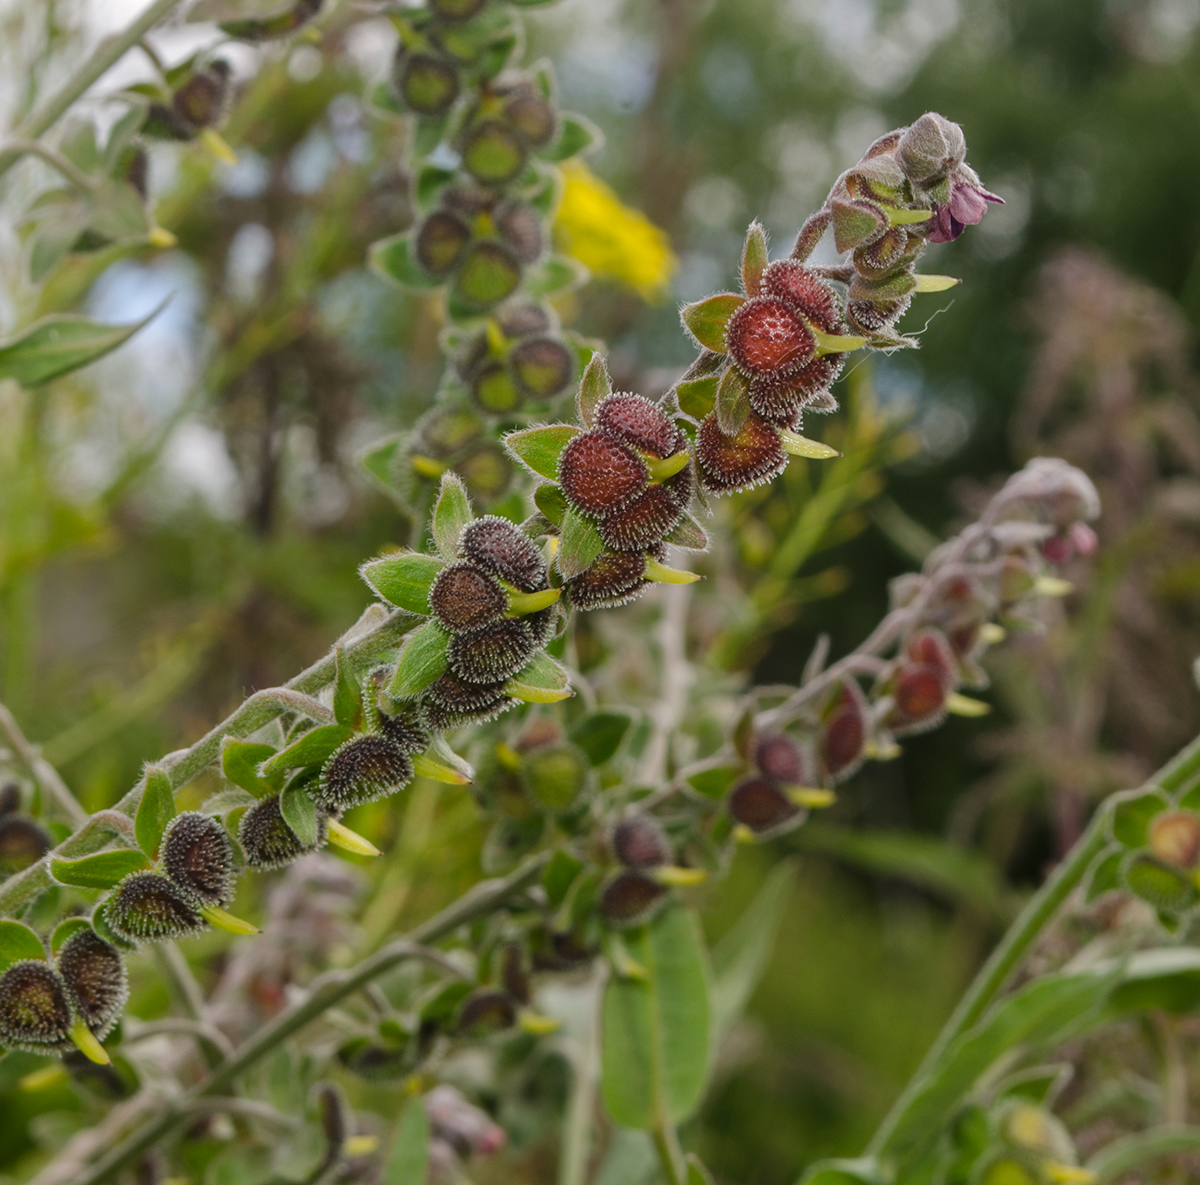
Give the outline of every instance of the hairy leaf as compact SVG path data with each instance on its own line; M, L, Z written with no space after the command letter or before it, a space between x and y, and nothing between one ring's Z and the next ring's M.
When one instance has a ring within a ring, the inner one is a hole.
M153 766L147 769L145 788L135 817L135 834L137 842L143 853L152 859L156 857L166 827L176 814L173 790L169 776L161 767Z
M110 889L126 876L147 867L149 862L143 853L129 849L114 849L75 859L51 859L50 864L50 875L58 884L95 889Z

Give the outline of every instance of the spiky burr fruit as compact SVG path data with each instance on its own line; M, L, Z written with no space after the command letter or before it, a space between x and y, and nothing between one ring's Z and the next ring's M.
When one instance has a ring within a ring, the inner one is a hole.
M780 786L772 780L762 777L745 778L735 785L729 795L728 810L734 822L747 828L757 836L764 837L776 835L802 821L803 813Z
M102 939L90 928L75 933L64 943L57 956L58 970L65 983L72 1006L98 1039L102 1040L120 1017L128 995L128 980L123 957L116 947Z
M611 832L610 842L613 853L622 864L629 868L639 869L654 868L670 864L674 856L665 834L657 822L643 815L634 815L617 823Z
M402 749L384 736L368 734L353 737L341 745L325 763L320 779L311 792L314 801L329 812L339 813L361 804L375 801L399 792L411 781L414 773L412 760Z
M223 906L231 899L235 872L235 861L232 845L224 828L217 819L195 812L185 812L172 819L163 836L160 851L161 870L176 885L207 905Z
M665 901L669 889L641 871L629 870L620 873L608 882L601 894L599 908L602 916L608 924L620 928L637 926L647 921Z
M166 941L201 932L207 927L197 903L186 890L179 888L165 876L150 872L138 872L125 877L116 887L106 903L106 919L109 926L118 937L133 943Z
M279 795L258 801L246 811L239 824L238 839L249 866L261 870L281 868L293 862L301 856L322 847L327 840L327 821L325 816L319 813L317 842L307 847L294 833L282 814Z

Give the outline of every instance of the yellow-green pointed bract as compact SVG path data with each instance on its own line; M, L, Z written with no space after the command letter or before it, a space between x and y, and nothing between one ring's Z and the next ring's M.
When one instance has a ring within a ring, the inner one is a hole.
M252 935L260 933L259 928L247 921L237 917L217 906L204 905L199 908L200 914L214 927L234 935Z
M109 1065L111 1060L104 1048L82 1020L77 1020L72 1026L69 1032L69 1040L92 1062L99 1065Z
M334 819L329 819L327 823L329 843L351 853L372 857L376 857L382 854L377 847L364 837Z
M698 574L669 567L653 559L646 559L644 567L644 578L649 581L671 584L690 584L699 581L704 578Z

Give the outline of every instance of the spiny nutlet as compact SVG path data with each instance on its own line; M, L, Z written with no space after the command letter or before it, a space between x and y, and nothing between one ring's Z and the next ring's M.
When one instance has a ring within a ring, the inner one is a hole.
M866 708L856 687L843 686L824 723L820 741L820 752L823 766L832 778L846 778L855 772L863 761L868 731Z
M497 204L492 215L496 230L512 249L521 263L533 263L541 255L544 245L541 219L531 207L522 202L508 201Z
M599 516L612 512L644 490L650 480L646 465L631 449L601 431L586 431L572 440L562 454L559 467L559 482L568 501L584 513Z
M788 736L781 734L771 734L757 738L754 750L754 760L761 774L783 784L802 784L809 780L805 777L803 755L798 745Z
M452 61L425 53L411 54L402 49L396 56L394 68L395 86L400 98L408 109L419 115L436 116L447 110L459 95L461 85L458 69Z
M523 619L502 619L474 630L453 636L447 654L450 669L460 678L472 683L502 683L526 665L535 650L534 637Z
M460 540L460 548L463 556L470 564L507 582L522 592L534 592L547 588L547 568L541 553L532 541L507 519L489 515L474 520L463 530Z
M923 664L904 666L897 675L892 691L895 709L888 715L887 725L895 735L905 735L926 731L938 725L944 717L947 692L947 683L944 675L935 667Z
M305 846L291 829L282 814L279 795L258 801L247 810L240 820L238 838L249 866L261 870L275 869L288 865L301 856L324 845L327 837L327 820L323 814L318 813L318 841L312 846Z
M531 147L545 146L554 136L557 126L557 121L554 107L526 81L511 87L504 95L504 114L509 123L514 127Z
M635 815L616 823L612 831L610 841L614 856L628 868L652 868L670 864L673 859L673 854L665 833L657 822L643 815Z
M434 277L446 276L460 260L471 237L468 227L457 215L439 210L428 215L417 231L415 242L415 251L418 263Z
M482 720L490 719L502 712L513 702L504 691L504 682L487 684L471 683L460 679L451 672L446 672L426 690L427 703L426 714L429 725L437 731L442 731L473 719Z
M684 511L677 497L663 485L653 485L625 505L605 516L600 521L599 530L604 543L615 551L640 552L657 544L679 524Z
M760 776L740 781L730 792L728 803L729 813L735 822L748 828L757 835L775 834L793 821L799 822L804 814L774 782Z
M923 629L914 632L905 644L905 653L912 662L935 668L948 685L952 685L956 680L956 665L953 650L947 638L941 631L932 629Z
M439 573L430 590L430 604L439 621L449 630L456 632L476 628L499 619L508 610L508 597L497 582L484 571L470 564L458 563L447 567Z
M20 817L7 816L0 819L0 874L10 875L37 862L52 846L50 837L40 826L31 820Z
M91 928L74 933L63 945L57 957L57 965L75 1009L95 1035L102 1040L120 1016L128 995L128 981L124 960L116 947L102 939Z
M754 379L751 383L749 393L749 404L753 413L769 423L782 428L797 429L805 401L804 392L791 383L767 377ZM812 365L825 359L816 359Z
M572 604L580 610L615 607L628 602L645 586L645 557L640 553L605 551L585 571L565 582L565 588Z
M460 148L463 166L472 176L485 185L503 186L515 179L524 169L528 156L523 135L498 120L486 119L469 128L463 138Z
M1161 860L1188 869L1193 868L1200 859L1200 819L1191 811L1172 811L1160 814L1153 819L1149 828L1148 843L1149 850Z
M515 1003L506 992L494 990L484 990L475 993L465 1002L459 1014L457 1025L458 1032L477 1038L510 1028L516 1023L517 1016Z
M188 893L163 875L147 872L138 872L125 877L115 888L111 897L107 899L105 917L109 926L118 937L134 943L169 940L204 931L207 925Z
M10 1048L18 1048L37 1053L56 1052L68 1042L72 1021L68 992L62 976L44 961L26 960L12 964L0 978L0 1043Z
M637 926L648 920L668 895L669 890L655 880L639 871L626 871L620 873L607 884L601 894L599 905L601 915L610 925L623 928Z
M208 905L224 906L231 898L235 871L235 858L231 842L219 820L197 812L185 812L172 819L163 836L160 852L160 864L163 872L175 884Z
M841 306L837 294L831 285L799 261L784 259L770 263L763 273L762 289L765 294L785 300L808 321L827 333L838 333L842 323Z
M412 760L396 745L382 736L367 734L350 738L334 752L325 764L319 781L311 791L314 802L333 812L339 812L392 795L402 789L411 781L414 772Z
M562 343L550 338L539 337L522 342L512 350L509 361L513 376L523 393L529 398L539 400L548 399L562 391L568 386L573 372L573 362L571 354Z
M660 458L668 457L683 447L680 433L676 426L657 405L640 395L629 393L616 393L605 397L596 408L596 427L625 444Z
M411 756L426 750L430 741L429 732L411 717L403 714L390 715L379 713L379 727L384 737L404 753Z
M788 379L814 359L816 342L806 322L787 300L772 296L759 296L746 301L731 317L726 332L727 352L741 371L750 376L769 375L779 379Z
M500 241L486 240L474 243L465 254L455 285L455 291L466 302L480 309L484 309L505 299L515 291L521 280L521 264L512 249Z
M696 440L696 459L700 483L712 493L722 493L751 488L771 479L786 468L787 456L776 430L764 420L753 414L747 416L742 426L734 436L726 436L720 431L715 414L710 413L701 424Z

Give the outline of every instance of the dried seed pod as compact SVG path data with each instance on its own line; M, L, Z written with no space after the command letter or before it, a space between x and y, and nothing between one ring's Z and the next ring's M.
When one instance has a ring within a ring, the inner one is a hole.
M696 443L696 457L699 479L704 488L714 493L722 493L751 488L768 481L786 468L787 457L776 430L764 420L753 414L749 415L737 433L732 437L721 434L715 414L709 414L701 424Z
M460 542L461 553L469 563L507 582L522 592L534 592L547 588L547 568L541 553L532 541L508 520L497 516L484 516L473 521L463 530Z
M559 467L559 481L568 500L585 514L599 515L612 512L643 491L648 484L649 476L645 464L630 448L599 431L588 431L574 438L563 452Z
M420 115L433 116L443 113L453 104L459 93L461 84L457 68L451 61L425 53L410 54L402 50L397 56L394 72L399 97L408 109Z
M471 381L471 394L475 401L483 410L496 414L501 414L515 409L520 405L522 396L515 383L508 366L498 361L493 361L479 368Z
M520 776L531 796L543 809L557 813L568 811L575 806L588 785L588 766L585 756L573 745L561 744L539 748L525 755L521 762Z
M1130 891L1157 909L1174 914L1185 912L1195 905L1200 894L1193 880L1175 865L1167 863L1147 852L1135 852L1130 854L1122 870L1124 880Z
M503 682L488 684L468 682L459 678L449 671L427 689L427 718L431 727L440 732L470 720L490 720L514 702L505 694Z
M659 406L640 395L628 393L616 393L605 397L596 408L596 427L625 444L660 458L668 457L683 447L680 432Z
M516 1006L506 992L491 990L484 990L475 993L466 1000L459 1014L457 1025L458 1032L476 1039L510 1028L516 1023Z
M615 607L628 602L645 586L645 557L640 553L627 553L608 551L603 553L583 572L567 581L564 586L571 603L580 610Z
M498 204L493 212L493 220L497 231L512 249L520 261L527 264L536 261L542 253L544 247L542 223L536 212L526 204L514 201L506 201Z
M50 837L40 826L31 820L19 817L0 816L0 875L11 875L37 862L52 846Z
M840 301L834 288L814 271L799 261L786 259L771 262L762 275L762 289L764 293L787 301L808 321L828 333L838 333L842 323L842 318Z
M515 380L526 396L532 399L548 399L564 390L569 384L573 370L572 353L560 342L551 338L539 337L527 340L515 347L510 355L509 362Z
M57 957L58 969L66 985L69 997L75 1009L95 1035L102 1040L120 1017L128 995L128 980L123 958L117 948L102 939L91 928L74 933L63 945Z
M355 806L385 798L400 791L411 781L414 772L412 761L400 748L384 737L367 734L350 738L334 752L324 766L318 783L311 791L314 802L332 812L340 813Z
M195 812L185 812L173 818L164 833L160 850L160 866L167 877L176 885L206 904L222 906L232 898L235 867L232 845L220 820Z
M497 120L484 120L472 127L464 136L461 149L463 167L474 177L485 185L502 186L515 179L524 169L527 158L527 151L519 133Z
M125 877L116 887L106 903L106 922L118 937L134 943L170 940L203 931L208 926L189 894L164 876L148 872L138 872Z
M1151 852L1162 861L1191 870L1200 858L1200 821L1194 813L1187 811L1164 812L1154 818L1149 827L1148 845Z
M474 243L465 253L455 285L455 291L468 304L484 309L505 299L515 291L521 279L521 265L511 249L500 242L490 240Z
M762 774L784 784L802 784L808 780L805 775L803 755L798 745L788 736L781 734L771 734L757 739L754 750L754 761Z
M615 551L641 552L661 542L668 533L676 527L682 517L683 511L678 499L662 485L652 485L624 506L604 516L600 521L599 530L604 543Z
M726 332L727 351L739 369L749 376L770 375L780 379L788 378L812 361L815 355L815 340L808 326L789 301L776 297L757 297L745 302L731 317Z
M857 687L845 685L841 690L825 720L820 742L820 750L823 767L830 776L836 779L844 779L856 772L864 759L868 728L866 710Z
M606 885L600 896L599 907L601 915L610 925L623 928L640 925L647 921L665 900L669 892L667 888L643 873L636 871L626 871L619 874Z
M512 88L504 98L504 113L509 123L515 128L528 144L534 147L544 146L553 138L557 127L557 121L553 106L527 82Z
M944 719L947 689L944 677L937 668L923 664L906 666L898 673L892 692L894 707L887 719L887 726L896 735L905 735L927 731L935 727Z
M430 740L428 732L409 716L403 714L389 715L381 713L379 717L379 728L385 738L404 753L410 756L425 751L428 747Z
M224 121L229 106L231 69L224 60L216 60L210 64L206 70L196 72L176 90L172 98L172 108L175 116L193 128L200 129L216 126Z
M502 619L474 630L453 636L448 649L449 668L460 678L469 682L489 684L502 683L526 665L535 650L534 638L524 619Z
M803 813L774 782L760 777L743 779L730 792L728 803L729 813L736 823L746 826L757 835L764 836L777 834L803 819Z
M446 567L439 573L430 590L430 603L434 613L443 626L452 631L464 631L490 623L500 618L508 610L508 596L492 577L471 564L460 563Z
M37 1053L57 1052L69 1042L72 1023L72 1014L66 985L61 975L43 961L26 960L13 963L0 978L0 1042L5 1046Z
M671 847L664 832L657 822L643 815L635 815L618 822L612 830L610 842L614 854L621 863L630 868L652 868L670 864L674 858Z
M459 263L471 238L470 229L457 215L441 210L435 210L423 221L416 234L415 243L415 252L418 262L430 275L438 277L447 275Z
M245 812L239 824L238 839L249 866L261 870L281 868L291 863L301 856L322 847L326 843L327 825L326 817L318 812L318 841L311 846L304 845L285 820L281 811L279 795L259 801Z

